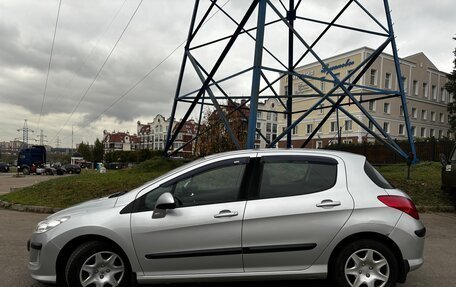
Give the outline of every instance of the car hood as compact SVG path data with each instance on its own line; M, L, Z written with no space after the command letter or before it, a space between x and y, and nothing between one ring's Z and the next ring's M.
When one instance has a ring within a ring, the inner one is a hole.
M62 210L53 214L48 217L48 219L53 218L60 217L69 216L82 213L88 213L95 210L110 208L114 207L117 200L116 198L103 197L105 198L101 198L87 201L73 206Z

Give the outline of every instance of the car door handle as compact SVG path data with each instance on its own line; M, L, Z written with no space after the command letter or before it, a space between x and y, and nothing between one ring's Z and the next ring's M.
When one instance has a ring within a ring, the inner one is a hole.
M316 204L316 207L332 207L341 205L341 202L340 201L324 200L320 203Z
M223 210L218 213L219 214L214 215L214 218L218 218L233 217L238 215L238 212L237 211Z

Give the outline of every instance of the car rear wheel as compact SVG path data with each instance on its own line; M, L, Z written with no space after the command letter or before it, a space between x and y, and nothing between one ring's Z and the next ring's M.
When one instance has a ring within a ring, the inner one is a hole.
M121 252L116 247L104 242L93 241L84 243L77 248L72 254L69 259L66 266L65 273L66 280L69 287L97 287L132 286L131 277L131 271L128 262Z
M28 167L24 167L23 166L22 171L24 175L29 175L30 173L30 169Z
M371 240L359 240L351 243L344 247L337 257L333 266L332 279L337 286L342 287L391 287L396 285L398 274L398 265L397 260L393 253L387 246L380 242Z

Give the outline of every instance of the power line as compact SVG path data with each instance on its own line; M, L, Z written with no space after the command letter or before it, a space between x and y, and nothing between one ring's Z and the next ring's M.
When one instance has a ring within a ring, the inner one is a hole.
M152 73L157 69L165 62L179 49L186 43L186 40L185 40L181 43L171 52L155 66L149 71L139 80L134 84L124 93L120 96L112 103L102 112L96 117L91 121L95 121L97 120L125 97L141 83ZM202 26L203 26L207 23L219 12L220 12L220 8L204 22ZM227 0L221 7L222 8L226 6L231 0ZM82 128L78 128L77 131L78 131Z
M85 91L77 104L67 119L62 127L57 133L54 137L54 139L60 134L63 129L67 124L72 117L75 112L78 108L87 95L89 91L98 78L109 59L112 54L123 36L140 7L143 1L144 0L141 0L138 4L134 12L130 18L128 22L110 52L101 66L98 71L91 83Z
M124 0L122 4L117 10L113 17L111 19L105 30L103 31L92 46L92 47L87 57L84 58L80 63L76 71L69 81L67 83L64 88L64 89L68 88L75 78L83 66L83 65L87 63L88 59L91 57L94 52L100 41L107 33L110 29L115 20L118 16L120 12L123 8L124 7L127 0Z
M61 8L61 4L62 0L59 1L59 2L56 20L55 25L53 38L50 55L48 66L47 75L46 77L44 90L43 95L38 123L38 130L40 126L40 122L43 112L43 111L45 100L47 89L48 82L50 71L53 53L56 36L56 33L58 25L60 12Z

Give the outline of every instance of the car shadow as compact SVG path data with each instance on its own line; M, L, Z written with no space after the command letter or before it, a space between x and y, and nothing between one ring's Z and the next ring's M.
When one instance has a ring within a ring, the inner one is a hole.
M141 285L139 286L144 287L228 287L228 286L232 287L233 285L237 287L283 287L322 287L331 287L330 281L326 280L276 280L272 281L261 281L237 282L233 281L227 282L217 282L219 283L209 282L201 283L197 282L189 283L167 284ZM45 285L36 283L30 286L33 287L52 287L49 285ZM56 287L56 284L51 286Z
M216 283L212 282L208 283L189 283L169 284L165 284L153 285L153 287L228 287L228 286L232 287L233 285L237 287L285 287L283 286L290 287L330 287L331 285L328 280L274 280L272 281L252 281L244 282L246 281L238 282L222 282ZM152 285L144 285L144 287L152 287Z

